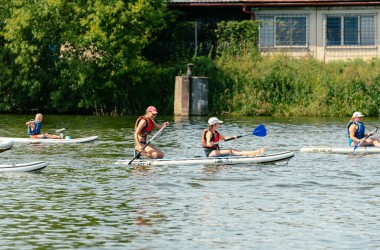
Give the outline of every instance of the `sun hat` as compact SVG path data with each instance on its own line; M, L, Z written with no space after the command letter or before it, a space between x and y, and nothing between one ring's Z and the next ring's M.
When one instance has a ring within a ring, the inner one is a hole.
M158 113L156 108L154 106L150 106L146 109L147 113L148 111L154 113L152 114L157 114Z
M224 122L215 117L211 117L208 121L209 126L210 125L213 125L217 123L222 123Z
M354 112L352 117L364 117L364 115L360 112Z

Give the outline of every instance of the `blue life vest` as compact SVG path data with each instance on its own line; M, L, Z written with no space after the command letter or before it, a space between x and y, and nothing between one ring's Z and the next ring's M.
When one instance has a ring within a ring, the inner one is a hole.
M347 128L348 142L351 147L353 140L350 138L349 127L354 124L355 125L359 126L358 127L357 131L355 133L355 137L359 139L360 139L364 138L365 132L365 127L363 123L361 122L356 122L350 121L346 127Z
M32 130L29 126L28 129L28 135L37 135L41 133L40 131L42 127L42 123L38 122L35 122L34 120L35 126L34 130Z

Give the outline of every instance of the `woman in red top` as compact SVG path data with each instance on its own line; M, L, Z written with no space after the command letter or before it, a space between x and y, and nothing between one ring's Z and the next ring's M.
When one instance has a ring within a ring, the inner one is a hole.
M209 156L218 157L231 155L242 156L256 156L262 154L268 150L267 146L258 150L252 151L241 151L234 149L220 149L219 145L219 141L223 141L227 139L217 131L223 121L220 121L217 117L213 117L208 120L208 130L205 130L202 136L202 144L204 148L206 156L209 157ZM236 136L230 137L236 139Z
M156 158L160 159L164 157L164 153L155 147L150 144L144 148L147 142L147 135L151 133L154 128L161 129L165 124L166 126L170 124L169 122L165 122L159 126L154 120L158 112L156 108L150 105L146 110L146 114L138 118L135 125L135 130L134 135L135 141L136 147L135 145L135 150L143 155L147 156L147 157L156 159Z

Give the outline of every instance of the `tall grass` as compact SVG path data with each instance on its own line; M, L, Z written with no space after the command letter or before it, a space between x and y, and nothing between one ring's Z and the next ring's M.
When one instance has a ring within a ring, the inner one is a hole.
M369 116L378 117L380 112L379 106L380 100L380 59L374 59L369 62L359 60L324 63L312 58L294 58L283 55L263 57L238 56L222 56L215 60L210 60L209 64L213 65L213 70L206 73L210 78L210 110L214 113L236 115L289 116L339 117L350 116L353 111L359 110Z
M348 117L355 111L360 111L369 116L378 117L380 113L379 105L380 101L380 59L374 59L370 61L356 60L325 63L312 58L294 58L284 55L269 56L261 57L257 48L260 22L246 21L236 21L220 22L206 27L212 27L216 26L215 33L209 31L204 37L203 43L213 46L199 46L201 49L190 55L187 50L176 52L176 46L170 46L173 51L167 51L167 55L174 55L175 60L169 60L155 73L164 72L172 72L178 69L179 65L183 65L177 75L185 74L186 70L183 66L190 62L194 63L194 75L209 77L209 110L211 114L237 115L282 116L340 117ZM157 80L154 86L160 83L171 83L167 73L154 76ZM157 100L162 100L162 95L152 95L151 100ZM171 90L165 85L161 85L161 89ZM168 113L173 105L169 103ZM187 23L180 27L189 27ZM190 33L187 28L185 34ZM171 98L165 100L171 102ZM184 37L177 34L179 38ZM167 90L164 94L169 94Z
M353 111L359 110L369 116L378 117L380 113L379 105L380 97L380 59L374 59L368 62L362 60L340 61L325 63L312 58L293 58L285 55L281 55L261 57L257 49L259 22L245 21L239 22L232 21L218 23L215 37L217 37L216 57L194 57L195 70L200 69L202 75L209 77L210 86L209 109L211 113L237 115L288 116L342 117L351 115Z

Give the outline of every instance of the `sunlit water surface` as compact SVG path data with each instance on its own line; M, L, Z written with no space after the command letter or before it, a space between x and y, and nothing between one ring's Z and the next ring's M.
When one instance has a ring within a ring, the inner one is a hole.
M21 163L35 161L46 161L49 166L40 173L0 173L0 194L1 198L0 221L0 249L342 249L380 249L380 205L380 155L353 157L343 154L330 154L300 153L299 148L308 145L347 146L344 129L348 119L274 118L220 117L224 122L219 131L226 136L247 134L259 124L264 124L269 132L266 137L247 136L234 141L224 143L223 147L232 147L242 149L254 149L264 146L271 147L268 153L288 150L296 152L296 156L287 163L265 165L189 166L138 168L116 165L118 159L132 159L134 117L108 117L44 115L43 131L50 132L65 126L65 134L75 138L94 135L100 136L97 142L74 145L33 145L17 144L10 150L0 154L1 163ZM207 117L178 118L157 116L159 123L168 120L175 122L152 142L164 151L169 158L203 156L199 135L206 126ZM26 137L25 122L33 116L9 115L0 115L0 136ZM378 125L378 121L365 118L369 130Z

